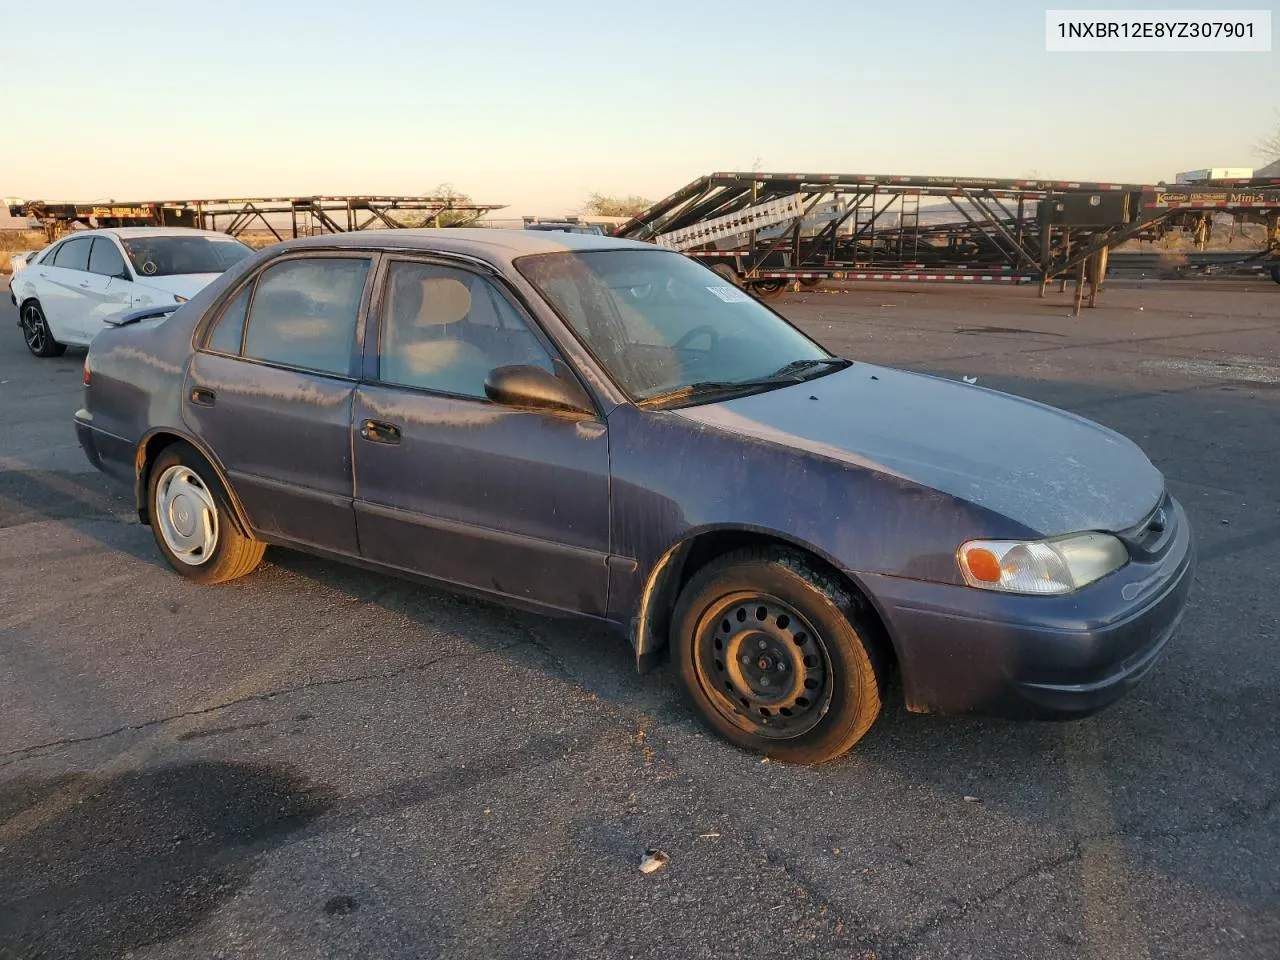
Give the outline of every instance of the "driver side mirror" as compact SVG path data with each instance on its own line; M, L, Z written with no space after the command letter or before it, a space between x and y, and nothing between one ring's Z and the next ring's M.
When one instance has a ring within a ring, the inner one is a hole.
M560 378L538 366L521 364L498 367L491 371L484 384L486 396L492 401L512 406L591 415L595 413L592 403L578 385Z

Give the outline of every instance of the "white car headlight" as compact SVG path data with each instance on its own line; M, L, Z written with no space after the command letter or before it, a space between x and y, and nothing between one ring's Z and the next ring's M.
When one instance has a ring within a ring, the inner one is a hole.
M966 584L976 588L1011 593L1041 595L1065 594L1081 588L1123 567L1128 561L1128 550L1118 538L1102 533L1085 533L1038 541L973 540L962 544L956 555Z
M175 294L174 293L174 298L175 302L180 304L187 302L188 298Z

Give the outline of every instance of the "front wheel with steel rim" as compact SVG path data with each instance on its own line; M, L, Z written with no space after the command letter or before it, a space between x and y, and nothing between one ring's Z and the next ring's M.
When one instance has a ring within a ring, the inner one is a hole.
M35 356L45 358L60 356L65 352L67 345L57 342L54 338L38 301L31 300L23 303L19 313L19 323L28 349Z
M684 686L704 719L718 734L739 745L787 762L818 763L843 755L870 727L880 711L884 654L878 629L857 602L831 572L800 552L782 549L750 549L723 556L701 568L682 590L673 619L671 644Z
M261 561L265 545L242 532L226 492L209 463L189 444L177 442L163 450L152 464L148 474L148 496L149 518L158 547L173 569L201 583L215 583L237 578L251 572Z

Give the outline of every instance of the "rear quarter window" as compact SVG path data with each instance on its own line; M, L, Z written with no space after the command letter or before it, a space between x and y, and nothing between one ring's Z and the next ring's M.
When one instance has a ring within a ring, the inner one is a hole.
M251 293L253 288L253 284L247 284L226 307L218 318L206 344L206 349L214 352L232 355L240 354L244 327Z

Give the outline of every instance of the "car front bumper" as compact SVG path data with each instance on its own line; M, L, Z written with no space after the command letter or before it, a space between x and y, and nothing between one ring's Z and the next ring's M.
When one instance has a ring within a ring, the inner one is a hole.
M1194 579L1195 553L1192 530L1182 506L1171 498L1172 533L1160 556L1150 562L1131 562L1123 569L1073 594L1060 597L1014 596L958 586L875 575L861 577L879 608L895 643L909 709L926 712L961 713L974 712L1021 718L1065 719L1094 713L1123 695L1149 673L1180 623Z

